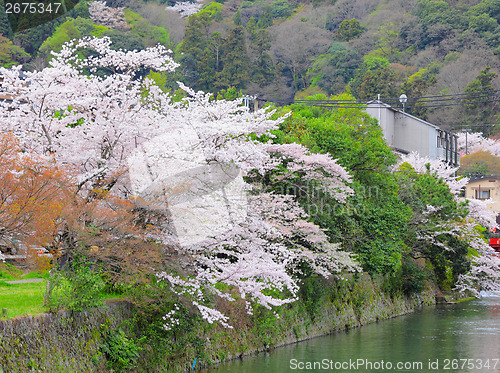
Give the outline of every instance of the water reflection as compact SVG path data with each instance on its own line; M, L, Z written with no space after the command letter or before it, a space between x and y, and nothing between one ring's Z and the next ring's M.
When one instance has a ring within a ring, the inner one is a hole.
M401 372L500 372L500 297L488 297L481 300L437 307L353 330L284 347L267 354L262 354L231 362L203 372L218 373L227 372L250 373L283 372L348 372L380 372L384 371ZM315 370L313 363L317 362Z

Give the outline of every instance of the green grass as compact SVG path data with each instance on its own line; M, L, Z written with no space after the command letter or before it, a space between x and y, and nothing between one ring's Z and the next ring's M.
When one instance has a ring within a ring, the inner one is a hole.
M40 278L48 280L48 279L50 275L48 271L42 273L39 271L34 271L20 277L22 278L19 279L38 279Z
M35 315L47 311L43 305L44 301L44 294L46 286L46 281L34 283L16 284L8 284L3 281L0 281L0 319L11 318L24 314ZM4 314L4 309L7 309L7 315Z
M7 281L26 279L34 279L39 278L48 279L48 272L42 273L37 271L31 272L23 276L23 271L10 264L0 263L0 319L7 319L26 314L33 315L39 314L47 311L43 305L46 281L34 283L16 284L9 284L5 282Z
M23 271L9 264L0 263L0 319L8 319L23 315L35 315L48 311L44 304L44 296L49 275L48 271L43 273L35 271L23 275ZM125 294L114 292L103 292L98 296L103 300L125 298ZM40 278L45 281L33 283L9 284L5 281L31 279L38 279ZM5 315L4 309L7 310Z
M18 279L22 275L22 271L19 269L10 264L4 263L0 263L0 281L5 280L13 280Z
M456 300L456 303L465 302L470 301L478 299L474 297L467 297L469 298L465 298Z

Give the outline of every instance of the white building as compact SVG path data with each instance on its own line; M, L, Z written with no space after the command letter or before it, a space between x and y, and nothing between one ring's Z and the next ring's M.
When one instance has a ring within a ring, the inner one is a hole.
M384 138L389 146L395 151L402 154L407 154L414 151L424 156L434 159L440 159L458 167L460 159L457 149L457 136L441 129L437 126L400 110L394 108L387 104L377 100L374 100L367 103L367 113L378 120L384 134Z

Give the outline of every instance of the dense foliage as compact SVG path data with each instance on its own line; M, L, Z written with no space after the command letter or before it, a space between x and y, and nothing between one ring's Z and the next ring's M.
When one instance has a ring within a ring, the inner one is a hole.
M391 150L384 142L380 128L374 119L370 117L359 109L346 109L332 110L293 105L291 108L293 112L282 127L281 141L285 142L298 141L307 145L310 149L328 154L337 159L339 163L351 171L354 179L353 186L355 193L348 201L347 206L341 206L324 196L318 196L317 200L302 200L303 206L312 210L310 205L315 206L315 211L311 211L314 221L327 230L327 234L337 242L342 242L343 246L360 255L365 269L372 272L387 273L398 267L405 246L404 241L406 226L410 212L398 197L396 180L390 171L390 167L396 159ZM310 98L323 98L320 96L314 96ZM349 96L342 96L343 100Z
M365 270L375 275L388 275L388 286L392 291L408 293L422 289L424 277L431 275L443 289L452 289L471 268L473 255L482 255L488 251L477 224L493 227L492 213L471 213L476 208L474 204L468 208L455 197L464 186L468 179L456 179L455 170L437 161L426 160L413 153L398 164L392 152L384 142L380 128L377 123L360 109L325 109L301 105L293 105L283 110L292 110L291 114L282 125L277 139L282 142L299 142L316 151L330 154L354 176L352 186L354 193L345 206L340 206L319 193L313 197L301 195L301 188L285 188L290 193L295 194L317 224L324 228L331 239L358 255ZM344 95L332 98L339 100L347 100L353 97ZM321 96L312 96L308 99L326 99Z

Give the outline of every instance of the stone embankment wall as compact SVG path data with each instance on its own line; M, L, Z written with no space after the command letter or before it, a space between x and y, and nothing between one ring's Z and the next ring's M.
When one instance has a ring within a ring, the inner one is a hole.
M273 318L268 328L265 328L265 336L259 335L259 330L252 329L252 333L241 332L241 329L219 331L222 337L217 340L217 331L203 337L207 339L206 347L209 363L217 363L228 360L313 338L326 335L407 314L423 307L434 306L436 302L435 297L436 287L431 284L421 294L408 297L400 296L392 298L381 291L381 282L375 282L367 276L362 276L350 295L350 299L344 302L336 300L330 302L325 298L318 312L313 316L301 309L293 306L286 312L281 314L279 320Z
M136 367L129 371L140 372L182 372L190 369L195 356L198 360L197 367L204 366L274 348L288 344L409 313L420 307L435 304L434 290L429 288L420 295L407 298L402 296L391 298L380 290L380 284L375 283L367 276L363 276L349 294L349 300L324 298L313 315L302 307L291 305L281 313L278 320L270 313L264 313L262 317L255 315L253 321L245 314L233 315L237 324L233 330L214 325L200 327L197 335L203 343L203 351L201 355L189 346L181 349L182 353L174 356L167 351L151 350L146 340L145 347ZM0 373L33 372L111 372L101 348L105 330L115 330L119 327L127 330L127 322L133 318L134 312L133 306L126 302L116 302L102 308L79 312L61 312L54 314L45 314L34 317L29 316L0 322Z
M43 372L107 372L105 361L100 350L102 332L103 328L116 327L133 316L133 308L129 303L120 302L118 303L111 303L104 307L80 312L64 312L43 314L35 317L31 316L20 317L10 320L0 321L0 373Z

